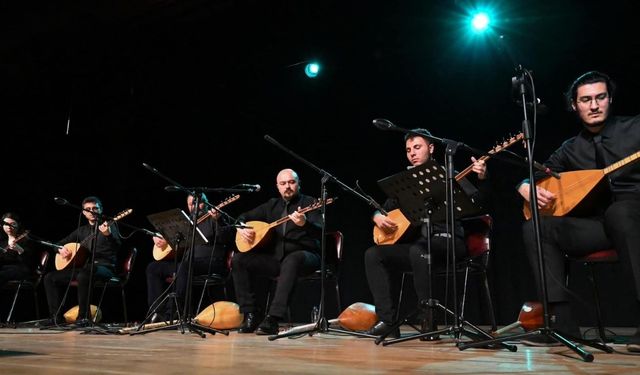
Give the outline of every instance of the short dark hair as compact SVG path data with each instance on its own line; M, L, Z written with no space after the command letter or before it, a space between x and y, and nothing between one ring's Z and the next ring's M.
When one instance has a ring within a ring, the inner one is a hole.
M82 202L82 206L87 203L94 203L102 208L103 208L102 202L101 201L98 197L94 196L89 196L85 198L84 198Z
M615 93L616 87L615 83L607 74L597 71L589 71L576 78L569 87L565 94L566 103L568 111L573 111L573 105L577 98L577 90L580 86L600 82L606 83L608 95L611 101Z
M404 137L405 142L410 139L417 137L421 137L426 140L428 144L430 141L427 137L427 136L431 136L431 134L427 129L421 128L413 128L415 129L411 129L411 133L406 133ZM415 134L416 133L424 134L426 136L423 136Z

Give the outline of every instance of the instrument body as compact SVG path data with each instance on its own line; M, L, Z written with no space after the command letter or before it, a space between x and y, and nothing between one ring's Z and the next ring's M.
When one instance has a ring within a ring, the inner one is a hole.
M386 232L376 225L373 228L373 241L378 245L391 245L397 242L406 232L411 225L410 221L405 216L399 208L388 212L388 217L397 223L397 229L392 232ZM504 150L524 138L523 133L519 133L491 149L488 154L481 157L477 160L485 161L489 159L491 155L495 154ZM473 171L473 163L455 176L456 181L459 181Z
M154 260L172 260L176 257L176 253L172 247L168 243L163 247L158 246L154 244L152 252ZM233 202L234 202L240 198L240 195L233 195L220 203L216 205L216 209L220 209ZM208 211L197 219L197 224L201 223L213 215Z
M509 331L521 327L526 331L530 331L542 327L544 323L543 318L543 305L539 302L525 302L521 308L517 321L497 330L491 335L496 336Z
M285 216L273 222L269 223L258 221L250 221L246 223L246 226L251 227L255 233L254 241L250 243L244 240L244 239L238 231L236 235L235 241L237 248L240 252L246 252L262 245L268 241L270 229L280 225L290 220L289 216ZM322 200L319 200L314 203L297 211L300 213L305 213L320 208L322 205ZM329 198L325 201L327 205L332 203L336 198Z
M539 210L540 215L553 216L564 216L570 213L575 209L598 187L605 176L630 163L636 161L640 158L640 151L639 151L603 169L581 170L565 172L560 173L560 179L553 178L549 177L536 183L537 188L543 188L553 193L556 197L552 205ZM523 214L528 221L532 216L529 202L525 200L523 208Z
M67 257L63 257L60 253L56 253L55 262L55 266L56 270L63 270L72 267L79 267L83 266L88 256L89 251L86 246L96 237L95 233L88 236L79 243L71 242L62 246L71 254ZM108 221L108 226L128 215L134 210L131 209L126 209L117 214L113 219Z

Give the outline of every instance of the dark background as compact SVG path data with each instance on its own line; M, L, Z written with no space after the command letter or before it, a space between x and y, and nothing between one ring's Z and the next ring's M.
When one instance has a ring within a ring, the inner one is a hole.
M263 191L247 195L227 208L235 216L277 194L274 177L281 168L292 167L301 175L304 193L318 196L321 176L308 166L262 139L265 133L353 187L357 181L381 203L384 198L375 181L402 170L407 163L401 134L374 129L370 121L381 116L404 128L427 127L436 136L459 140L486 151L507 136L521 131L522 111L514 105L511 81L518 63L533 71L537 94L550 109L547 115L538 117L536 155L540 161L580 128L572 114L565 112L562 94L570 82L585 71L596 69L609 73L620 84L613 111L623 114L637 114L637 62L640 55L634 1L493 1L495 28L483 36L469 34L466 18L476 3L450 0L389 2L383 1L161 1L145 0L41 3L27 0L0 4L0 93L4 174L0 210L20 212L31 232L54 242L75 228L78 211L54 204L55 195L79 204L85 195L101 196L108 214L130 207L135 212L123 222L151 229L147 214L185 205L185 195L162 190L168 183L142 167L144 161L185 186L227 187L239 183L260 183ZM531 273L524 255L520 231L522 202L513 187L527 174L526 169L491 159L492 204L488 209L495 220L490 276L499 324L514 321L523 302L536 299ZM327 210L327 227L344 232L346 253L342 271L343 306L358 301L371 302L363 267L363 253L371 244L370 206L331 183L328 194L341 199ZM633 325L635 321L628 289L614 266L600 269L608 325ZM127 246L136 246L140 252L128 293L132 318L141 319L146 311L145 266L151 259L151 239L139 232L127 239ZM487 323L481 296L474 284L468 316L474 323ZM580 300L591 303L583 271L576 267L573 281ZM304 62L313 58L324 64L320 77L313 80L304 76ZM306 291L306 305L294 302L294 313L305 320L318 286ZM582 325L592 325L591 307L578 301ZM471 155L461 150L456 157L456 168L465 168ZM114 297L113 307L104 311L118 320L119 304ZM210 194L210 201L217 202L226 196ZM337 315L330 302L328 317ZM521 145L511 149L523 155ZM127 236L132 230L121 226ZM445 287L439 280L438 293Z

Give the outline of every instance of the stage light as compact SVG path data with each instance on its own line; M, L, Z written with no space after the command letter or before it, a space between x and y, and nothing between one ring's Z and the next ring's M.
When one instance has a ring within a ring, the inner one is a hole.
M490 18L488 14L484 12L479 12L475 14L474 14L471 19L471 25L474 31L477 32L482 32L486 30L489 26L490 22Z
M311 78L315 78L317 77L319 73L321 68L319 64L314 62L310 63L308 63L305 67L304 71L307 77Z

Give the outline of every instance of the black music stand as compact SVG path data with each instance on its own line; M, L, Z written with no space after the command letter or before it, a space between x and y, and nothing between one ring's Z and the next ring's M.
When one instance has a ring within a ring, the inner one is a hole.
M139 325L138 329L129 335L140 334L179 327L184 331L185 319L189 319L190 317L180 315L180 311L175 290L175 283L177 278L179 251L182 241L188 238L192 228L192 222L188 215L180 209L177 208L149 215L146 217L153 226L163 237L176 253L175 258L174 280L171 292L165 295L163 299L155 305L154 309L150 311L144 321ZM165 304L170 299L172 304L171 313L173 317L174 307L178 314L177 323L174 324L171 316L171 323L157 328L142 330L143 326L160 307ZM194 246L209 242L197 227L195 229L197 234ZM186 246L187 249L192 248L189 240ZM186 256L192 256L187 253Z
M380 336L375 340L376 344L383 343L384 346L400 342L437 336L441 334L463 334L475 338L485 337L489 338L493 337L478 327L462 319L460 323L446 328L385 341L387 335L422 312L426 312L427 319L433 319L433 310L436 308L456 318L457 313L450 310L437 300L432 298L431 253L431 224L433 220L441 222L445 221L447 212L446 170L433 159L429 160L421 165L377 181L379 185L389 198L397 199L401 211L414 226L425 226L427 243L426 253L428 261L428 276L430 280L428 293L429 299L419 301L419 306L405 317L394 324L387 333ZM459 184L453 183L454 218L460 218L480 214L481 207L463 191ZM464 330L465 325L471 327L474 331ZM455 236L455 229L450 229L450 235ZM511 346L504 345L508 350L514 350ZM453 302L457 304L457 299Z

